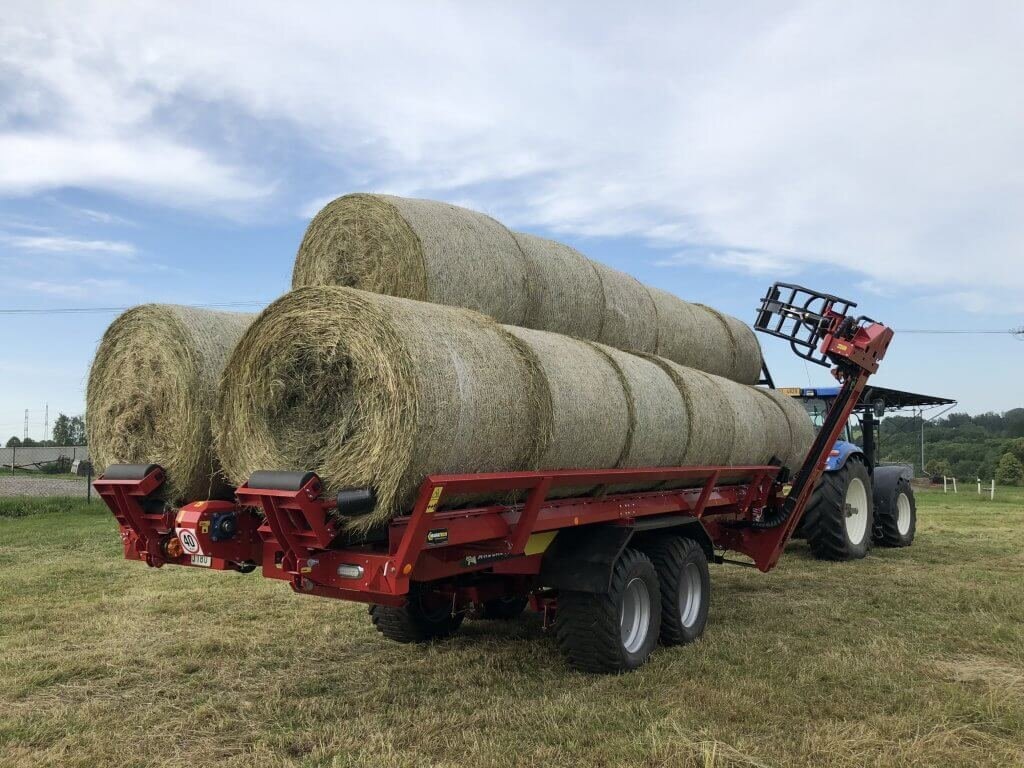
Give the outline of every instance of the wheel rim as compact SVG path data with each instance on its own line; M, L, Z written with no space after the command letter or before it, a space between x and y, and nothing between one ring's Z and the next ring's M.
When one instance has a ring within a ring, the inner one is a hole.
M864 537L867 529L868 514L867 503L867 494L865 484L861 478L852 478L848 486L845 501L845 524L848 537L851 543L855 545L860 544Z
M703 600L703 585L700 570L696 563L687 563L681 573L679 589L679 613L682 626L686 628L691 628L697 623Z
M902 536L908 535L910 529L912 513L910 500L907 494L901 492L897 498L897 527L898 533Z
M620 616L620 635L622 644L625 650L630 653L635 653L643 646L647 638L650 626L651 616L651 602L650 593L646 584L642 578L637 577L632 579L628 582L624 591Z

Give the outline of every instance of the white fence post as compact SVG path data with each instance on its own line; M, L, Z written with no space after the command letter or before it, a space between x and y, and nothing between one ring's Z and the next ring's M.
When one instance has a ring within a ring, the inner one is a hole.
M981 495L982 491L981 481L979 477L977 480L977 489L978 495Z
M954 495L958 493L957 486L957 481L955 477L952 478L953 488Z
M947 478L944 474L943 477L943 488L945 494L947 491Z
M995 486L994 481L994 477L990 482L990 500L994 500L994 490Z

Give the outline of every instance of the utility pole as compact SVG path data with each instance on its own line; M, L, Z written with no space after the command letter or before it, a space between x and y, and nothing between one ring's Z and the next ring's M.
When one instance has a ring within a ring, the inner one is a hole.
M24 418L23 442L28 440L29 436L29 409L25 409Z
M44 422L42 440L45 441L48 439L49 422L48 421L48 401L45 405L44 418Z
M919 410L919 416L921 420L921 436L920 441L921 463L921 475L924 476L925 472L924 466L925 466L925 421L923 417L923 410Z

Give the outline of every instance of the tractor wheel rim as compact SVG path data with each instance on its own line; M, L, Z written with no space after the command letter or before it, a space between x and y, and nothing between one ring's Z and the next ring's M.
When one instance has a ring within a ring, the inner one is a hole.
M623 648L629 653L635 653L644 645L649 632L651 620L651 600L650 593L646 584L642 578L636 577L628 582L624 591L620 616L620 637Z
M845 504L845 524L848 537L852 545L858 545L863 541L867 528L868 515L866 487L862 479L856 477L851 479L847 489Z
M908 534L910 529L912 513L910 500L906 493L900 493L897 497L897 530L900 535L904 536Z
M696 624L703 601L703 585L700 570L696 563L687 563L681 573L679 593L679 608L680 622L684 628L691 628Z

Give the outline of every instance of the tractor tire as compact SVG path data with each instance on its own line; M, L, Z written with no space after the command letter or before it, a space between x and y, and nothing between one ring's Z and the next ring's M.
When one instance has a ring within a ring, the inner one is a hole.
M875 497L875 513L873 539L878 545L886 547L906 547L912 545L916 532L916 503L911 485L905 478L901 478L895 485L890 493L884 494L884 498Z
M424 643L448 637L458 629L464 618L463 614L452 615L450 605L439 602L432 604L429 593L414 583L411 587L406 604L400 607L372 604L367 608L373 624L383 636L398 643Z
M812 553L819 559L842 561L864 558L870 547L873 525L871 478L863 459L852 455L840 470L823 474L808 501L802 528Z
M635 669L645 663L657 644L661 620L661 601L658 577L651 560L639 550L626 548L614 566L609 589L602 593L563 591L559 594L555 625L556 639L570 666L581 671L597 673L612 673Z
M519 617L525 610L529 601L529 596L523 596L497 598L484 602L478 618L486 620L513 620Z
M646 549L658 575L662 602L660 640L666 646L689 644L700 638L706 626L710 601L710 578L707 557L698 541L680 536L669 536L656 541Z

